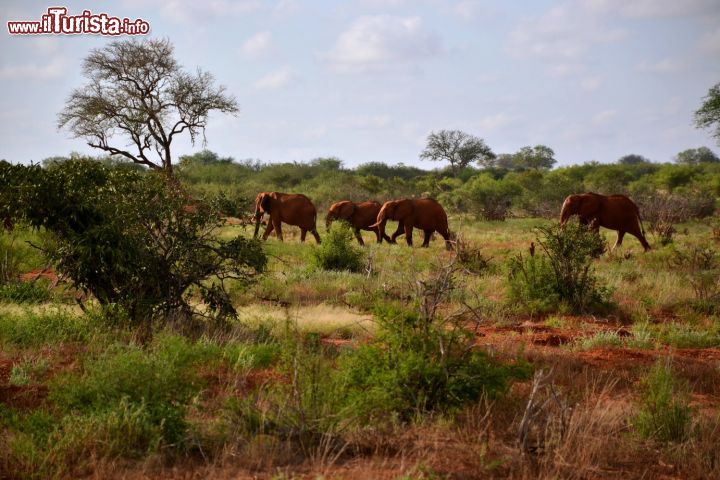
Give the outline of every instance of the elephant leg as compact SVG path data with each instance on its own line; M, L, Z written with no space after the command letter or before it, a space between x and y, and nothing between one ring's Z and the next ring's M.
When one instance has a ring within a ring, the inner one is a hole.
M264 242L269 237L272 232L274 228L274 223L271 221L270 220L267 224L265 231L262 238Z
M612 250L622 245L622 243L624 236L626 232L619 229L616 241L612 248Z
M427 248L429 247L429 242L430 242L433 231L431 230L425 230L423 231L424 235L424 239L423 240L422 247Z
M397 237L403 234L405 230L404 226L404 222L400 221L398 225L398 227L391 237L390 242L391 243L396 243L396 241Z
M278 239L282 242L284 241L282 231L281 225L281 221L278 220L277 222L273 222L274 224L274 228L276 232L277 236Z
M318 232L316 228L314 228L309 232L311 232L315 239L317 243L317 244L321 244L321 239Z
M449 251L453 250L452 243L450 239L449 231L439 231L440 234L443 238L445 242L446 248L446 250L450 250Z
M647 251L651 249L651 248L645 237L640 229L640 228L637 227L627 232L629 233L637 238L640 242L644 249L644 251Z
M359 228L355 228L354 233L356 238L361 246L364 246L364 242Z
M377 243L382 243L383 236L381 236L379 229L380 228L373 228L375 229L370 230L374 232L376 237ZM385 237L387 237L386 234Z
M412 241L413 241L412 237L413 231L413 227L410 225L405 225L404 228L406 239L408 246L412 246L413 245Z
M301 238L300 236L301 243L304 243L305 241L307 230L303 229L301 229Z

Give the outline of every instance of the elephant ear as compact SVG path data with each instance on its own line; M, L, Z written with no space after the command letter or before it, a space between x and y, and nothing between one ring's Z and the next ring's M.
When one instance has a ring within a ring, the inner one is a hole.
M353 215L355 213L356 207L354 203L349 201L345 201L347 202L343 202L338 214L339 218L349 220Z
M602 197L598 195L585 194L580 196L579 200L578 211L581 216L586 217L594 215L600 210L600 206Z
M408 199L405 199L398 202L395 213L398 218L405 218L413 214L414 208L414 204L412 200Z
M262 195L259 203L261 208L264 212L270 213L271 197L272 196L268 193L263 193Z

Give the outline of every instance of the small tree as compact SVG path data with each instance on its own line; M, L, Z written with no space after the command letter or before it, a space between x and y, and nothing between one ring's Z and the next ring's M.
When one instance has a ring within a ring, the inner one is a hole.
M696 165L704 163L720 163L720 159L713 151L706 147L700 147L698 148L691 148L678 153L675 158L675 161L680 164L691 165Z
M78 159L64 162L48 168L0 165L0 183L9 187L0 191L0 215L7 209L14 216L26 219L33 227L46 229L53 240L41 247L57 271L70 279L75 287L93 296L101 305L121 307L132 322L144 327L140 333L149 333L152 319L188 321L193 314L222 319L234 316L235 311L225 287L228 279L247 282L264 269L267 260L258 242L240 237L231 240L217 239L217 231L224 223L216 202L195 202L188 206L188 196L180 185L156 174L109 166L96 161Z
M224 87L215 87L212 75L199 69L194 73L187 72L180 67L173 55L173 45L167 40L133 40L115 41L100 49L93 50L83 61L83 73L89 80L88 84L72 92L57 120L59 128L67 128L74 137L86 139L88 145L114 155L120 155L136 163L172 174L172 142L179 134L188 133L193 145L200 134L205 142L205 129L210 112L215 110L233 114L238 111L237 100L225 93Z
M420 159L435 161L448 161L454 174L466 167L473 162L477 162L484 167L492 166L496 156L481 138L475 137L459 130L441 130L437 132L432 132L427 139L427 146L420 155Z
M625 155L618 159L617 163L623 165L636 165L644 163L650 163L649 159L641 155L637 154L629 154Z
M551 169L557 161L554 157L555 153L551 148L543 145L537 145L533 147L527 146L522 148L513 155L513 163L516 168L524 169L547 170Z
M704 101L700 108L695 113L695 123L698 128L711 129L711 135L715 137L720 145L720 83L719 83L710 88L707 95L704 97Z

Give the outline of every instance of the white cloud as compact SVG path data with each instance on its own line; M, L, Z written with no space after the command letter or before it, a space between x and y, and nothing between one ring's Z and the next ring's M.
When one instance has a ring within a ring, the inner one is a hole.
M263 3L259 0L209 0L202 2L194 0L125 0L125 5L129 8L155 8L165 17L176 23L195 23L200 19L204 19L242 15L258 11L263 8Z
M483 117L475 124L481 131L494 130L505 126L512 122L513 119L514 118L504 113L500 113Z
M454 6L453 11L455 14L466 20L470 20L479 16L482 14L491 14L486 4L479 0L462 0Z
M280 0L276 5L273 10L273 14L279 16L289 16L293 15L297 13L301 10L301 6L297 0Z
M59 37L55 36L39 36L32 39L33 46L38 53L43 54L52 54L58 51L60 46L60 42Z
M587 92L591 92L595 91L602 85L603 81L601 77L597 76L587 77L580 81L580 86L583 91Z
M650 62L644 61L637 65L637 70L641 72L654 73L669 73L674 72L680 70L681 66L678 62L669 58L666 58L656 62Z
M333 48L323 56L333 69L342 72L360 72L381 70L411 64L419 60L438 55L441 50L440 40L435 34L425 29L419 17L404 18L386 15L364 16L354 21L348 29L339 35Z
M50 63L44 64L34 64L36 63L21 65L8 65L0 67L0 79L16 79L39 80L43 80L55 78L62 76L65 71L65 62L59 59Z
M303 134L303 137L309 140L316 140L322 138L327 134L328 130L327 126L322 125L317 127L306 129Z
M523 20L511 31L508 46L509 53L518 58L525 58L536 57L555 61L566 62L579 59L594 46L620 41L627 36L627 31L605 25L598 16L592 16L577 3L570 2L558 4L539 17L527 18Z
M720 15L720 3L716 0L595 0L585 0L585 6L591 11L603 13L609 12L613 13L618 12L623 16L630 18L647 18L670 17L689 16Z
M257 58L267 53L272 47L272 34L268 31L261 31L252 36L245 41L241 47L241 51L244 56L251 58Z
M378 129L387 127L391 122L393 118L389 115L356 115L358 116L345 117L340 120L340 125L346 128L365 129Z
M605 110L598 113L592 117L591 122L595 125L601 125L606 124L616 117L618 111L614 110Z
M287 85L293 80L294 76L289 67L285 66L260 78L253 83L253 86L258 89L279 89L284 87Z
M712 54L720 54L720 27L712 31L707 33L701 37L699 44L700 48L705 51Z

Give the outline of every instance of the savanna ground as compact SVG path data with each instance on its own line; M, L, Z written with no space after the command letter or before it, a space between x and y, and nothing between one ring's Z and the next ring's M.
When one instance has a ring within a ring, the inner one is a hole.
M513 219L503 222L483 222L453 216L450 226L465 242L479 248L483 258L459 263L436 237L427 250L399 245L375 245L371 234L365 232L367 271L358 273L320 271L311 267L314 243L299 244L299 232L287 227L285 244L271 238L266 244L270 269L248 288L239 285L231 292L241 318L229 326L197 325L190 329L167 325L145 346L137 345L130 330L102 322L91 307L84 313L61 279L56 286L52 274L26 275L27 292L4 292L0 311L0 478L88 477L99 478L720 478L720 327L713 301L700 302L686 275L671 263L672 249L692 245L716 247L711 220L678 225L674 243L663 247L651 236L652 251L644 254L637 240L627 235L623 247L599 257L593 264L602 285L609 287L611 306L601 313L574 315L564 306L552 313L532 313L508 297L508 259L521 253L526 258L537 227L551 222L538 219ZM371 341L379 325L369 304L377 295L402 301L417 295L418 281L455 262L453 290L438 306L438 316L458 316L473 333L473 344L492 359L520 366L529 373L509 381L507 389L455 409L364 425L331 418L332 391L322 379L344 353ZM648 386L648 374L657 365L670 365L680 401L689 405L684 433L671 440L641 434L637 424ZM43 260L24 240L38 241L38 234L22 230L14 233L23 272L42 272ZM251 234L250 228L228 225L221 235ZM328 361L321 366L299 345L308 345ZM612 245L614 232L603 232ZM314 431L310 438L297 432Z

